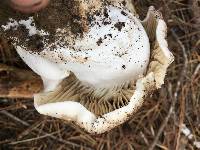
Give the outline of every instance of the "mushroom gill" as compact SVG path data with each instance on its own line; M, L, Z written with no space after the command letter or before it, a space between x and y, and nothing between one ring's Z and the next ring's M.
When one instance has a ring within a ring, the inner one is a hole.
M137 15L129 0L125 1L115 1L111 0L107 1L96 1L89 3L83 0L75 1L71 0L65 3L68 7L73 5L72 13L68 16L61 16L62 20L68 19L67 25L60 21L58 28L53 21L53 28L48 29L49 26L42 28L46 25L38 22L38 17L43 16L45 11L38 14L36 18L34 16L25 21L20 21L12 20L9 26L5 24L1 26L5 35L12 39L18 53L29 66L33 70L43 78L44 87L44 91L34 95L34 104L39 113L67 120L73 121L81 127L91 133L103 133L125 122L142 104L146 96L154 90L160 88L164 81L167 68L173 60L173 56L168 49L166 38L166 25L161 14L151 7L145 19L141 21L136 17ZM22 24L29 32L21 34L17 37L10 34L10 28L16 28L20 30ZM57 15L56 6L50 6L46 11L54 10ZM27 38L25 42L20 41L20 36ZM40 46L36 47L32 46L37 40Z

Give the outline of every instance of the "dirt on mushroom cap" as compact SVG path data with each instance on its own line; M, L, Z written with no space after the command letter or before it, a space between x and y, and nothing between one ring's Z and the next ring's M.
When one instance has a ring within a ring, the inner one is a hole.
M49 43L53 43L55 42L55 38L53 35L55 34L56 30L60 28L64 28L68 30L65 34L69 34L71 36L80 36L85 32L87 31L88 22L92 19L88 13L86 18L86 12L83 12L82 7L79 1L70 0L68 1L56 0L52 0L48 7L37 13L31 14L23 14L19 12L17 12L9 7L8 3L4 2L3 1L0 7L0 25L6 25L9 21L10 23L10 18L17 21L24 20L28 20L32 15L35 22L35 25L38 30L43 30L51 34L43 36L41 36L37 34L29 37L27 29L22 25L18 26L18 30L13 30L3 31L1 27L0 30L0 34L4 36L4 37L8 39L14 35L19 39L20 39L19 44L28 47L28 49L34 52L38 52L43 50L42 40L47 40L45 41ZM27 41L28 38L28 43Z

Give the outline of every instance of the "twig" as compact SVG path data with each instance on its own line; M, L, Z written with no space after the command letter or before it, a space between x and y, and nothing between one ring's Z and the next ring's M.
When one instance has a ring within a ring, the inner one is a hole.
M199 73L200 68L200 64L198 64L193 74L193 78L194 77Z
M160 136L163 131L169 120L169 119L174 111L174 107L176 103L176 101L171 98L171 100L173 100L168 112L167 116L166 116L164 121L162 123L155 138L154 139L153 143L150 145L149 150L154 150L154 146L155 147ZM171 85L170 83L170 85L170 92L172 88Z
M9 117L17 122L18 122L25 126L29 126L31 125L26 122L16 117L10 113L4 110L2 111L0 111L0 113L8 117Z
M72 145L72 146L80 148L82 146L75 143L67 141L65 141L65 140L50 134L45 132L46 131L41 131L42 134L47 135L46 137L50 137L52 139L64 144L70 146L68 145ZM30 124L24 121L13 115L7 111L3 110L4 111L0 111L0 114L7 115L5 116L9 117L17 122L18 122L25 126L29 127L30 125ZM38 132L40 132L40 129L36 128L34 130ZM91 150L91 149L87 147L83 147L90 150Z
M17 138L19 140L23 138L23 137L27 135L41 124L45 119L46 118L42 117L32 125L27 128L29 129L27 129L18 135Z
M6 74L0 77L0 97L3 98L23 98L21 99L28 98L26 99L33 98L33 93L38 93L43 88L42 81L38 75L29 70L21 69L3 64L0 63L0 73Z
M184 75L186 75L188 61L188 57L186 51L186 49L184 45L179 39L175 31L173 30L171 30L172 34L180 46L184 57L184 65L182 70L182 74L179 81L180 81L180 86L181 84L182 83L184 79ZM176 144L176 148L174 149L178 150L180 145L180 137L182 125L183 125L185 116L184 117L185 111L185 99L183 99L183 102L180 102L181 108L180 106L181 111L179 116L180 120L179 121L179 125L177 137L176 142L177 140ZM177 93L179 88L176 91Z
M20 143L30 142L36 140L37 140L51 136L58 133L59 132L61 131L56 131L54 132L53 132L49 134L45 134L45 135L33 138L23 140L19 141L17 141L9 143L11 145L22 144Z

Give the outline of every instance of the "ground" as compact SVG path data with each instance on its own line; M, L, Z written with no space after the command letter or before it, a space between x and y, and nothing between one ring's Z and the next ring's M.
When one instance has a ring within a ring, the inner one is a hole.
M168 25L168 41L170 49L175 57L175 62L169 67L165 83L161 89L157 91L148 99L145 102L141 109L126 123L105 134L99 135L91 135L86 133L72 124L67 123L61 120L48 117L38 114L34 108L32 99L27 99L31 93L41 90L39 78L34 74L28 68L17 55L13 48L2 39L0 41L0 97L2 97L0 100L0 149L10 150L11 149L58 149L62 150L75 149L99 149L112 150L116 149L157 150L180 150L185 149L189 150L198 149L198 142L200 142L200 79L200 12L200 1L196 0L134 0L133 2L141 17L145 16L149 6L154 5L157 9L161 11ZM17 95L23 98L18 99L11 99ZM22 76L27 73L29 76ZM30 83L30 77L32 80Z

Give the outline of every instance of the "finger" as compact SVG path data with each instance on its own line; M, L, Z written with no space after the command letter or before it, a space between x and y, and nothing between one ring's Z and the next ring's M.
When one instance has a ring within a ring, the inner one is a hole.
M41 2L33 3L33 5L28 5L28 3L24 4L20 5L22 4L17 4L17 5L14 3L12 3L12 7L17 10L25 13L31 13L36 12L44 8L48 5L49 1L50 0L39 0ZM25 0L17 0L20 1L27 1ZM35 0L37 1L39 1L37 0Z
M14 5L21 7L27 7L35 5L40 3L44 0L11 0L11 3Z

